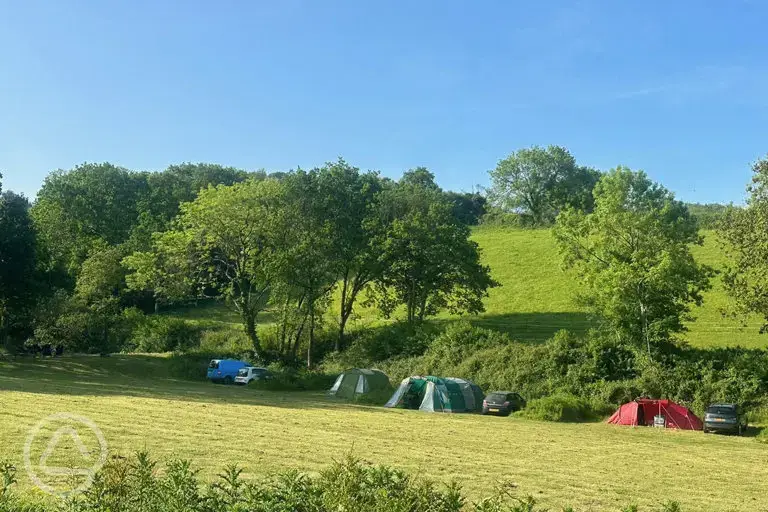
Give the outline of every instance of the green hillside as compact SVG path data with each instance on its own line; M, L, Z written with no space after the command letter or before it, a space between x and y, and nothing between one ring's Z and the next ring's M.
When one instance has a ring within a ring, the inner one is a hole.
M486 303L486 310L477 323L505 330L520 341L535 341L545 339L558 329L565 328L576 331L582 331L589 326L589 318L574 300L578 284L573 276L562 269L555 242L549 230L522 230L503 228L478 228L472 236L481 246L485 262L491 267L493 276L503 285L491 291ZM713 289L706 293L703 306L694 308L693 313L695 320L689 323L689 332L684 336L694 346L726 346L765 347L768 343L768 337L759 335L760 318L750 318L746 326L734 319L724 317L720 311L727 306L728 300L719 277L714 280ZM718 246L713 232L706 232L704 246L694 248L694 254L700 261L717 269L722 267L723 256Z
M526 230L510 228L477 227L472 236L480 245L484 262L491 267L492 275L502 285L491 290L486 302L486 312L470 319L477 325L507 332L515 339L525 342L542 342L561 329L566 329L576 332L585 332L590 326L589 314L574 300L579 285L574 276L563 270L555 242L549 230ZM720 279L716 277L711 291L706 293L703 306L694 308L692 312L695 320L689 323L689 331L683 335L692 345L702 347L719 346L768 347L768 336L759 335L760 319L756 317L750 318L745 327L739 320L723 316L722 311L729 304ZM172 314L209 326L239 327L239 319L235 313L220 305L209 305L174 311ZM704 246L694 248L694 254L700 261L717 269L722 267L723 256L716 241L714 232L706 232ZM349 323L350 330L376 326L386 322L375 310L358 305L355 316ZM272 315L267 311L260 316L262 329L268 328ZM460 317L444 314L436 320L447 321ZM334 325L333 306L325 324Z

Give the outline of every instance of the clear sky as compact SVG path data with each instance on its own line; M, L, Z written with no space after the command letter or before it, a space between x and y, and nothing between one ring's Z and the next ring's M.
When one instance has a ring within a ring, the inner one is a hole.
M136 170L157 170L181 161L208 161L250 169L282 170L319 165L340 155L359 167L397 178L408 167L429 166L443 188L470 190L474 184L488 185L487 171L514 149L537 144L566 145L580 163L606 169L622 164L645 171L687 201L742 201L752 161L768 152L768 3L757 1L523 1L276 0L272 1L68 0L0 0L0 161L5 187L33 196L49 171L88 161L108 161Z

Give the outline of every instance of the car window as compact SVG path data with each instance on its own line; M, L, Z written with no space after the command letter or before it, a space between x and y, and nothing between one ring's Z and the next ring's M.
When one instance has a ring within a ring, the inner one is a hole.
M707 413L713 414L728 415L734 415L738 412L734 406L720 406L711 406L707 409Z
M487 396L486 400L489 401L496 402L500 402L507 401L507 395L499 393L492 393Z
M218 369L219 367L219 361L215 360L212 360L209 365L209 368L214 369Z
M248 374L248 370L247 368L243 368L238 371L238 376L247 376Z

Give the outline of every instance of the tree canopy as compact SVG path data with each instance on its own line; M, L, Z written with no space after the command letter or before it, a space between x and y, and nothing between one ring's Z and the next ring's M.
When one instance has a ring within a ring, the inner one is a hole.
M723 274L723 280L734 306L731 312L740 315L754 313L763 317L765 321L760 332L768 332L768 156L754 163L752 180L747 190L749 195L745 208L730 207L720 222L718 232L728 259L728 263Z
M565 148L558 146L549 146L545 148L535 146L530 148L520 149L499 162L494 170L489 172L492 180L491 197L496 205L509 211L521 212L530 216L535 224L550 224L560 211L569 207L589 211L592 207L592 190L599 177L599 172L590 168L578 166L574 157Z
M582 284L581 300L603 319L623 340L645 345L650 353L652 345L669 340L671 335L682 331L692 304L701 304L702 292L710 286L711 269L695 262L689 246L702 243L696 222L683 203L675 199L673 194L661 186L652 182L643 172L635 172L620 166L603 176L594 189L594 211L590 213L573 209L566 210L558 216L554 232L566 266L574 269Z

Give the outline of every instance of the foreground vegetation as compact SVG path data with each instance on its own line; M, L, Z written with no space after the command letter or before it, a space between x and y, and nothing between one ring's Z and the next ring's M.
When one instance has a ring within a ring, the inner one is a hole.
M617 510L634 501L645 510L657 510L660 500L678 500L685 510L759 510L767 506L765 446L749 438L707 435L699 433L623 428L600 424L547 423L514 418L500 418L471 415L442 415L350 405L325 398L323 393L285 393L184 381L172 378L166 358L150 356L99 356L0 363L0 444L3 457L22 469L21 452L28 429L48 413L66 411L90 417L102 428L112 453L127 456L144 449L160 460L186 458L199 468L201 481L211 482L227 463L245 467L243 477L249 480L294 468L315 475L345 453L443 483L458 481L472 501L492 494L496 484L508 481L517 484L517 496L533 495L542 506L557 507L568 504L579 510ZM24 474L19 474L19 492L32 497L34 490ZM72 450L64 450L60 465L75 461ZM727 459L727 470L713 470Z
M242 469L234 465L227 466L214 483L204 486L200 484L196 469L187 461L180 459L170 460L163 469L145 452L139 452L130 458L114 457L95 475L93 486L82 494L71 496L58 503L40 504L24 503L23 498L15 495L13 487L16 482L16 468L6 463L0 464L0 476L4 480L0 490L0 512L116 512L241 512L245 510L256 512L331 512L359 510L384 512L546 512L533 496L519 497L512 483L499 485L492 495L473 502L463 496L460 484L456 482L439 487L429 478L415 478L405 472L385 466L371 466L351 457L335 462L315 478L292 469L257 481L245 481L242 477ZM680 512L679 502L667 501L655 510L662 512ZM638 508L634 504L622 507L621 512L639 512ZM567 512L575 512L571 507L562 509Z

